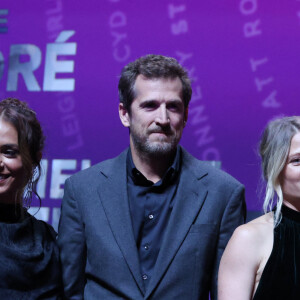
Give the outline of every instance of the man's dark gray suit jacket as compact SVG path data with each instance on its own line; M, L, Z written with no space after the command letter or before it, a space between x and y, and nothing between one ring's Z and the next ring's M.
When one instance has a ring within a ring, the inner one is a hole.
M212 299L217 299L217 275L220 259L226 245L235 228L244 222L245 214L244 187L228 174L194 158L183 149L181 174L176 195L174 201L174 205L152 276L147 289L145 290L139 263L138 253L132 227L127 194L126 160L127 150L114 159L105 161L72 176L65 182L65 193L63 198L58 240L63 273L64 291L67 299L184 299L207 299L210 291Z

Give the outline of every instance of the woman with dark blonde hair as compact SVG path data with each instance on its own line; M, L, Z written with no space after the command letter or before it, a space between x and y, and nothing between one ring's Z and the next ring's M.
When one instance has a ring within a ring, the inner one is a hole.
M264 215L236 229L224 252L221 262L219 272L218 299L223 300L278 300L300 300L300 294L300 116L281 118L271 121L267 126L263 134L260 145L260 153L262 160L263 175L266 182L266 191L264 205Z
M44 135L35 113L25 103L13 98L8 98L0 102L0 299L60 299L61 291L61 278L58 249L56 243L56 234L52 227L44 222L38 220L29 214L24 206L29 206L32 198L32 194L36 194L36 184L39 178L41 169L40 164L44 142Z

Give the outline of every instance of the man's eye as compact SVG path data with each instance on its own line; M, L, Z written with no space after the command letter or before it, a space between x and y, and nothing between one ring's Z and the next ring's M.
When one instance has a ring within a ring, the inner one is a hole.
M169 106L168 104L168 109L173 110L178 110L179 108L179 106L175 104L170 104Z
M168 110L169 110L176 113L181 112L179 113L183 112L183 106L181 104L175 103L173 104L171 104L167 106Z
M150 103L146 103L144 104L144 108L149 109L153 109L157 107L157 105L153 102L148 102Z

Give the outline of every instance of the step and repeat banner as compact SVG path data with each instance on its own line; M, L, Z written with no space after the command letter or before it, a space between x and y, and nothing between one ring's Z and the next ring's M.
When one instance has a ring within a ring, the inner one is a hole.
M268 121L276 116L300 114L300 0L223 0L219 1L179 0L157 0L153 1L131 0L2 0L0 4L0 98L15 97L27 102L36 111L46 136L46 144L43 160L43 175L38 187L43 206L37 213L38 201L33 202L31 211L57 228L65 179L72 174L99 162L117 155L129 145L128 129L123 128L118 116L118 98L117 87L119 75L123 66L140 56L152 53L173 56L187 69L193 82L193 97L190 105L188 123L183 133L182 144L188 151L201 160L216 161L221 168L245 184L247 205L250 213L261 211L262 202L260 161L257 152L261 132Z

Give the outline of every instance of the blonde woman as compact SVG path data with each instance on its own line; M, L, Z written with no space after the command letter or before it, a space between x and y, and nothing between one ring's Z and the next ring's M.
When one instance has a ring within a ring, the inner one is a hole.
M228 244L221 261L219 272L218 299L223 300L269 300L283 299L294 300L300 300L300 116L280 118L270 122L264 131L260 145L260 151L263 174L266 181L266 192L264 204L265 215L237 228Z

